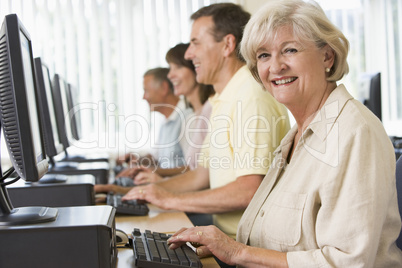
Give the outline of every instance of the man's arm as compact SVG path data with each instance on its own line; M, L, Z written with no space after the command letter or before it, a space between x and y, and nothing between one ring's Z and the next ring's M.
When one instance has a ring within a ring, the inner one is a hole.
M178 194L171 198L171 200L167 200L167 205L171 209L175 209L187 212L216 214L244 209L247 207L264 177L263 175L246 175L237 178L236 180L221 187L201 191Z
M174 209L186 212L203 213L220 213L239 210L247 207L263 178L263 175L248 175L239 177L234 181L224 186L213 189L206 189L205 185L196 184L198 180L187 176L199 169L195 170L162 182L134 188L123 198L126 199L142 199L164 209Z
M209 172L208 168L200 166L195 169L184 173L156 183L159 186L169 191L176 192L180 192L197 191L209 188Z
M134 187L123 197L123 200L141 199L158 206L162 208L166 208L167 207L163 204L172 197L179 193L188 192L198 191L209 188L209 170L201 166L193 170L177 176L164 180L154 183L148 184L144 186L140 186Z
M169 177L182 174L190 170L188 166L178 166L180 167L168 168L157 168L155 169L155 173L156 173L162 177Z

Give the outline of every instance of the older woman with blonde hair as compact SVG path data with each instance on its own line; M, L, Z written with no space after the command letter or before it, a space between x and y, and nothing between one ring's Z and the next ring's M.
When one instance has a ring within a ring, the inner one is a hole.
M201 256L214 255L222 261L231 265L252 267L402 267L402 254L395 242L401 230L401 221L398 209L395 182L395 157L392 145L381 123L376 116L349 94L344 85L336 83L348 72L347 56L349 45L343 34L331 23L317 2L297 0L271 1L254 15L246 26L241 48L241 52L254 76L279 102L284 104L294 116L296 124L283 140L277 149L275 158L267 174L240 221L236 241L232 240L215 227L211 226L182 229L169 240L172 249L187 241L200 245L196 252Z

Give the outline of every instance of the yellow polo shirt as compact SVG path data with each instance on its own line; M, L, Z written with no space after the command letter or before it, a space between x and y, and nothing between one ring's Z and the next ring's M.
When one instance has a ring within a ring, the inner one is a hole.
M197 156L199 165L209 168L210 184L211 189L221 187L235 180L239 176L258 174L262 175L266 174L273 158L273 152L290 128L288 114L286 108L277 101L255 81L247 67L243 66L232 78L220 94L215 94L210 100L213 109L210 118L211 128L205 139L201 153ZM238 223L244 210L214 215L214 224L230 236L235 237Z

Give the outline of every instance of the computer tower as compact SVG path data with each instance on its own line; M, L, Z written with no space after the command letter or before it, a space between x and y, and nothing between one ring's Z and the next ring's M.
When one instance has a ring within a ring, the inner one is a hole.
M50 182L49 179L53 177L56 179L56 174L46 174L39 182L33 183L28 183L21 180L8 186L7 188L9 195L14 207L33 206L65 207L68 206L84 206L95 205L95 195L94 191L95 179L94 175L61 175L60 182ZM41 181L48 178L48 182Z
M58 208L58 215L56 221L31 225L7 226L0 226L0 267L26 268L24 267L37 268L55 267L62 268L108 268L116 266L117 256L115 229L115 209L109 206L81 206L77 207L66 207Z

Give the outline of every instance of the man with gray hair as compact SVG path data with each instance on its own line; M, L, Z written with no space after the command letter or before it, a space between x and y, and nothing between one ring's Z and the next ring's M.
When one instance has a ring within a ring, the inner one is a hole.
M204 213L213 214L213 223L228 235L235 238L238 222L268 170L275 149L290 127L287 110L257 83L246 66L238 50L244 27L251 16L241 6L230 3L221 3L203 7L191 16L193 21L190 45L184 57L192 61L196 69L196 78L199 83L213 85L216 95L210 99L213 108L210 119L211 131L207 135L199 159L198 168L157 183L133 188L122 199L142 199L165 209L174 209L192 213Z
M128 162L130 166L116 175L119 177L134 177L133 172L138 172L138 169L131 169L130 165L141 166L141 165L150 166L160 166L164 168L170 168L182 166L186 164L183 151L186 144L184 141L184 135L185 119L192 114L192 109L188 108L184 100L175 95L172 83L167 76L170 69L160 67L147 70L144 74L143 79L143 85L144 93L143 98L148 102L151 112L160 112L166 119L163 123L160 128L158 139L152 152L141 156L135 152L126 154L117 159L121 162ZM96 192L106 192L111 191L118 192L115 185L97 185L95 188Z

